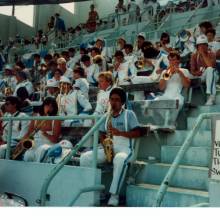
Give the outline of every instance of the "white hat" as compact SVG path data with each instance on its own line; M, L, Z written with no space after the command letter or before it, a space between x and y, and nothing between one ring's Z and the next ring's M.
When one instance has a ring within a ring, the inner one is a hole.
M60 81L60 82L67 83L71 84L71 81L69 80L70 79L64 76L61 76Z
M61 57L57 59L57 64L61 64L66 63L66 59L62 57Z
M67 140L63 140L59 142L59 144L62 148L66 148L70 149L74 147L73 146L71 142Z
M9 70L13 70L12 66L10 64L6 64L8 65L5 65L5 71L6 69Z
M100 40L100 41L104 42L104 39L102 37L98 37L97 39L96 37L96 41Z
M138 36L140 36L144 38L145 39L146 38L146 34L143 32L139 33Z
M54 79L50 79L48 80L47 81L46 87L59 87L58 83L59 82Z
M208 40L206 36L205 35L201 35L197 37L196 41L196 45L203 44L208 44Z

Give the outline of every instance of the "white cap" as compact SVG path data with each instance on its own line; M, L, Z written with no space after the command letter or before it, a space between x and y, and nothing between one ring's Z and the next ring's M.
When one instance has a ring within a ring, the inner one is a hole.
M208 40L206 36L205 35L201 35L197 37L196 41L196 45L203 44L208 44Z
M146 38L146 34L143 32L141 32L137 35L143 37L145 39Z
M9 70L13 70L12 66L10 64L6 64L8 65L5 65L5 71L6 69Z
M100 41L104 42L104 39L102 37L98 37L97 39L96 37L96 41L100 40Z
M70 149L74 147L73 146L71 142L67 140L63 140L59 142L59 144L62 148L66 148Z
M67 83L71 84L71 81L69 80L70 79L64 76L61 76L60 81L60 82Z
M46 87L59 87L58 83L59 82L54 79L49 79L47 82Z

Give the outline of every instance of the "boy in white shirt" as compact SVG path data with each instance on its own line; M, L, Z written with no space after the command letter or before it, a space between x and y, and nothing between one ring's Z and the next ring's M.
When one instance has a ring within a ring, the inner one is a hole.
M81 67L76 67L73 72L73 77L75 81L74 85L73 85L75 89L79 89L82 93L88 100L89 96L88 98L89 87L89 84L86 78L85 77L85 73L83 68Z

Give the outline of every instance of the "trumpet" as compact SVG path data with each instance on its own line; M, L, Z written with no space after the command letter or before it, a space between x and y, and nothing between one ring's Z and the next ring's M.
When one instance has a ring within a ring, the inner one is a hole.
M18 157L29 149L34 147L35 146L34 139L34 135L39 131L46 121L44 120L43 122L42 120L39 124L29 136L29 137L19 142L16 146L12 153L12 159L14 160L18 158Z
M142 70L144 68L145 64L144 57L140 57L140 59L138 59L135 63L135 65L138 70Z
M173 73L170 68L165 72L163 73L162 78L162 79L166 80L166 81L170 79L173 74Z
M13 94L13 91L11 87L7 87L5 88L3 94L4 92L5 97L9 96Z

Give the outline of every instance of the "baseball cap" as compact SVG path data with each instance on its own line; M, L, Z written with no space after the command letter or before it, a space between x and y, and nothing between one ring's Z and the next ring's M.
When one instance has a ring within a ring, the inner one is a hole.
M61 76L60 81L60 82L67 83L71 84L71 82L67 77L63 76Z
M47 79L46 87L59 87L58 84L58 82L54 79L49 79L48 81Z
M197 37L196 41L196 45L203 44L208 44L208 40L206 36L205 35L201 35Z
M103 42L105 40L101 37L99 37L97 38L96 39L97 42L99 40Z
M5 66L5 70L13 70L13 68L10 64L6 64Z
M140 32L138 35L138 38L140 36L144 38L145 39L146 38L146 34L144 32Z

